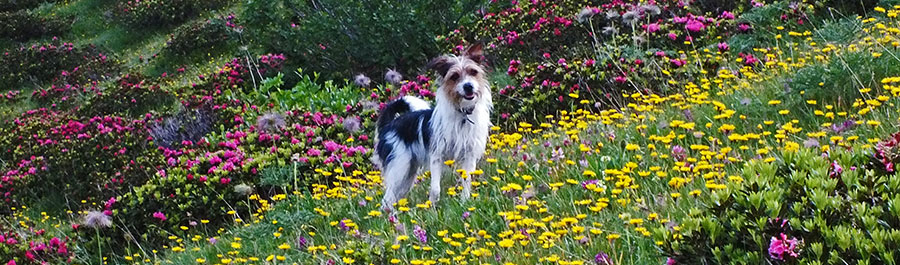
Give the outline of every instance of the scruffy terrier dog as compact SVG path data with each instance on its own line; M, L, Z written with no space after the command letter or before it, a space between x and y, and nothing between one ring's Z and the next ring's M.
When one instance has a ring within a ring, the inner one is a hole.
M416 177L426 165L430 168L431 176L429 199L435 204L439 199L441 190L440 183L445 160L454 160L459 167L467 172L472 172L485 151L490 125L489 115L492 108L491 91L482 66L482 44L472 45L462 56L445 55L434 59L427 65L439 74L438 81L440 85L436 94L436 104L433 110L427 102L415 97L406 96L387 105L381 113L377 123L378 136L375 148L376 154L375 162L380 162L385 190L382 206L385 211L392 211L394 203L408 194ZM461 180L463 188L462 195L467 200L471 194L471 178L464 176Z

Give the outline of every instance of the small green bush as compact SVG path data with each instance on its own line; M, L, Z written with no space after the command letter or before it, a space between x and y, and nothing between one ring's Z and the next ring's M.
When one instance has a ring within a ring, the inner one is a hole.
M40 84L48 81L59 86L40 91L38 97L43 97L61 91L70 91L72 86L80 85L88 81L104 79L110 75L115 74L118 65L99 49L93 45L77 46L72 43L63 42L56 38L49 42L43 43L34 43L29 46L17 48L5 51L0 55L0 88L15 88L28 81Z
M5 0L0 2L0 12L9 12L22 10L29 9L36 7L42 4L48 2L52 3L57 1L55 0Z
M0 12L0 36L18 41L24 41L42 36L62 34L67 31L70 26L70 21L64 18L42 18L25 10L10 12Z
M116 114L135 117L149 112L154 109L170 105L175 102L175 97L171 94L161 88L155 81L146 79L141 74L127 74L117 79L114 86L98 92L78 109L86 116L91 115L107 115Z
M877 171L870 167L871 154L869 149L840 150L836 149L823 155L804 149L799 151L784 151L781 159L773 163L751 162L743 170L743 184L730 184L729 188L709 195L706 209L692 211L691 217L685 219L674 232L665 228L658 229L655 234L666 241L662 249L680 264L895 264L900 246L900 178L895 172Z
M187 55L198 50L209 51L231 38L230 33L232 32L229 27L234 24L231 22L234 17L230 15L229 17L212 19L186 24L178 27L167 42L162 52L175 56L180 56Z
M115 16L122 22L134 28L149 28L172 25L180 23L195 17L203 12L220 8L228 4L229 0L123 0L116 5L114 12Z

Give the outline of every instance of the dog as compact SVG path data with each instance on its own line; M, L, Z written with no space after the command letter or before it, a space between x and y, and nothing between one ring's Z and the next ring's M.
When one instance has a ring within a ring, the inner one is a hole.
M395 203L409 192L417 175L427 166L431 173L429 201L436 204L440 198L442 171L446 160L455 160L455 165L467 172L462 175L462 197L467 200L471 195L471 178L466 175L474 171L477 163L484 154L491 124L490 115L493 106L490 87L482 61L483 55L483 45L475 44L467 49L462 56L444 55L431 60L427 67L434 70L439 76L437 80L439 86L435 94L435 108L423 100L409 95L389 103L381 112L377 124L377 134L374 160L380 160L385 191L381 207L388 212L392 211Z

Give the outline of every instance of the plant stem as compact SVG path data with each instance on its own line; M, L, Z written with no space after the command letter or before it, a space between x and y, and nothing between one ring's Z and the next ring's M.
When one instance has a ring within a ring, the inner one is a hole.
M102 248L101 239L99 233L99 228L95 228L96 240L97 238L98 246L98 254L100 258L100 264L102 264L105 262L103 261Z

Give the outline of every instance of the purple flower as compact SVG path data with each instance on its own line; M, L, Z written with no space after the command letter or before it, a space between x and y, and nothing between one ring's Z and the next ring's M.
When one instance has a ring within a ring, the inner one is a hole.
M817 139L813 138L809 138L805 141L804 142L804 147L809 148L815 147L819 147L820 145L819 141Z
M359 74L354 77L354 82L357 86L362 87L368 87L371 83L371 79L363 74Z
M468 211L467 211L463 213L462 216L463 219L466 219L472 214Z
M769 251L770 257L777 260L783 261L786 257L799 258L799 240L793 237L789 238L784 233L780 233L779 237L772 237L770 242Z
M832 125L832 129L835 133L840 134L853 128L856 126L855 120L851 119L848 119L841 123L835 124Z
M674 265L676 264L676 260L671 258L670 256L666 261L666 265Z
M423 243L427 243L427 237L426 230L425 230L421 227L418 225L417 225L414 227L413 234L419 241Z
M598 265L611 265L614 263L613 262L609 256L609 255L601 251L595 256L595 263Z
M724 52L729 50L730 49L729 45L725 42L720 42L722 43L717 44L719 51Z
M306 238L303 236L299 236L297 239L297 245L300 247L306 247L308 243Z
M671 152L674 159L675 157L676 161L683 161L686 157L686 150L682 147L678 145L674 145Z
M396 85L401 83L402 79L402 75L398 72L397 71L389 68L385 75L385 81L389 83L394 84Z

